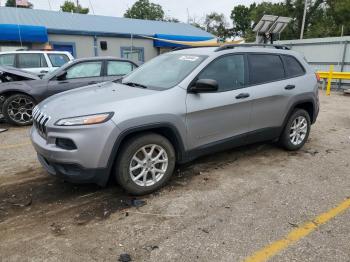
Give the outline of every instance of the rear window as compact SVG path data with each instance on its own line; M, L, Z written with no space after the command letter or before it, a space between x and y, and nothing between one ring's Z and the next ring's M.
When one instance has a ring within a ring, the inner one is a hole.
M25 54L18 54L18 67L21 68L38 68L47 67L47 64L44 55L39 53L27 53Z
M48 54L48 56L50 60L53 67L60 67L69 61L69 59L67 55L63 54Z
M5 66L15 66L15 55L13 54L3 54L5 55L0 55L0 65Z
M285 78L285 74L283 64L281 59L279 55L263 54L248 54L249 69L250 83L252 84L256 84L268 82L277 81Z
M283 55L283 59L285 67L287 77L294 77L302 75L305 73L305 70L297 60L297 59L291 56Z

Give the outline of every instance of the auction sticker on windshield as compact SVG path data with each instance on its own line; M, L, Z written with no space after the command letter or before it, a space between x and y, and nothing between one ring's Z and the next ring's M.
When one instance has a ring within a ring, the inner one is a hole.
M200 58L197 56L183 56L179 57L179 60L188 61L189 61L193 62L198 60Z

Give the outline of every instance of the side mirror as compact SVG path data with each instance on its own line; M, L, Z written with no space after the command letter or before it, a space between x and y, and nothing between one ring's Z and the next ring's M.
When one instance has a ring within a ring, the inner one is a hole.
M210 79L199 79L201 80L197 80L197 81L194 85L189 88L189 92L196 93L201 93L216 92L218 89L218 84L216 80Z
M66 78L67 72L66 71L62 71L60 72L56 75L56 79L60 81L63 80L67 79Z

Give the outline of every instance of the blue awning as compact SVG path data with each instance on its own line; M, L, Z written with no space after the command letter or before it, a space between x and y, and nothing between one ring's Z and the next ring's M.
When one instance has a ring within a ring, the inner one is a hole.
M162 39L166 40L185 41L189 42L204 41L213 39L213 37L201 37L191 36L171 35L159 34L155 34L155 36L153 37L158 38L154 40L154 47L165 47L169 48L180 47L186 46L184 45L175 43L171 43L163 41L160 40Z
M47 31L46 27L40 26L17 25L15 24L0 24L0 41L25 42L44 43L48 42L48 38Z

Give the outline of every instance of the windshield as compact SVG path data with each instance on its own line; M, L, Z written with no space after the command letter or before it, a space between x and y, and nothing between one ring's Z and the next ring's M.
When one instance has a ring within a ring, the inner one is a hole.
M61 66L62 67L57 68L50 72L46 74L42 77L42 79L46 79L50 80L52 78L56 75L58 71L64 70L68 65L72 63L72 61L68 61L68 62Z
M141 86L160 90L167 89L173 87L178 84L196 68L207 56L189 55L169 53L157 57L148 62L135 71L130 74L123 79L122 84L130 84L133 86Z

